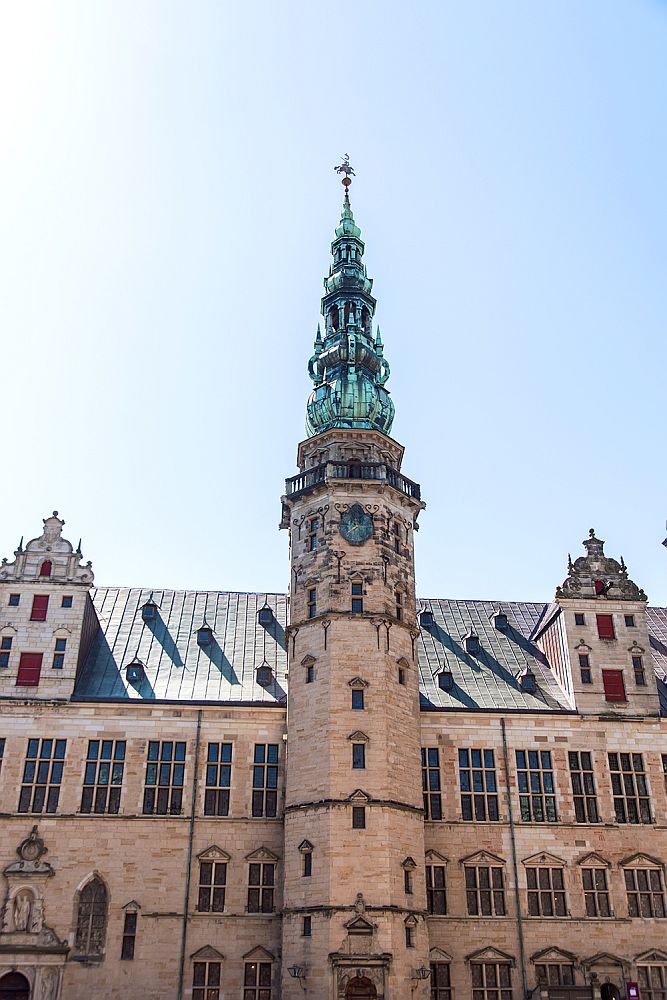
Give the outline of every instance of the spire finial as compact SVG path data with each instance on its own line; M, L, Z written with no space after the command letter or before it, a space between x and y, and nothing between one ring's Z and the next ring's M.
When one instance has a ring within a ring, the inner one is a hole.
M338 174L345 174L341 182L345 189L345 197L348 198L348 189L352 182L351 177L355 176L355 172L350 163L349 153L345 153L342 157L342 161L340 165L335 166L334 169Z

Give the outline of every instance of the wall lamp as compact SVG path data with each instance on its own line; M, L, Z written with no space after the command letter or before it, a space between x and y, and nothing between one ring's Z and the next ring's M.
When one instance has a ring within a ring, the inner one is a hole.
M415 979L423 981L431 977L431 970L422 964L418 969L415 970Z
M301 987L305 990L306 988L304 984L304 981L306 977L304 968L296 964L289 967L288 968L289 975L300 983Z

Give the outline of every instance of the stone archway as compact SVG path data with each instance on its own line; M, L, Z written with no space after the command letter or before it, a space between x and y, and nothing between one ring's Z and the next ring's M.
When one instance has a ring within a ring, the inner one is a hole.
M377 991L375 986L371 980L364 976L355 976L349 980L346 987L345 996L346 1000L376 1000L377 996Z
M27 979L21 974L17 972L9 972L0 978L0 1000L29 1000L30 996L30 985Z

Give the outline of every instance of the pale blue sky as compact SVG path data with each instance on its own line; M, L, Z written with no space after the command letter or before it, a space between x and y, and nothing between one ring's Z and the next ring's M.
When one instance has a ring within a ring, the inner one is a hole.
M366 242L397 413L393 435L406 446L405 473L420 482L426 502L417 549L418 592L423 596L549 600L592 525L655 603L667 603L665 427L665 279L667 255L667 4L653 0L559 0L555 2L278 2L15 2L2 3L0 39L0 326L2 333L2 505L0 555L10 555L20 535L38 535L42 517L57 507L74 542L81 536L99 583L251 590L284 590L288 580L286 535L277 531L284 477L293 474L309 385L306 372L342 189L332 167L347 150L357 171L351 199Z

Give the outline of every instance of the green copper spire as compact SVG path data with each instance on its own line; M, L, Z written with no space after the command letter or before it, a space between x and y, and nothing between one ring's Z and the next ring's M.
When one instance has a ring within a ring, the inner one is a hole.
M368 278L363 260L364 246L360 229L355 222L349 198L350 174L355 174L346 155L341 166L334 168L344 175L345 194L340 222L331 246L333 261L324 282L325 294L322 300L322 313L325 322L323 338L319 327L308 369L315 386L307 404L306 428L309 436L334 428L365 428L390 433L394 415L394 406L388 391L384 386L391 372L383 353L383 346L378 329L375 339L371 328L377 302L372 295L372 279Z

